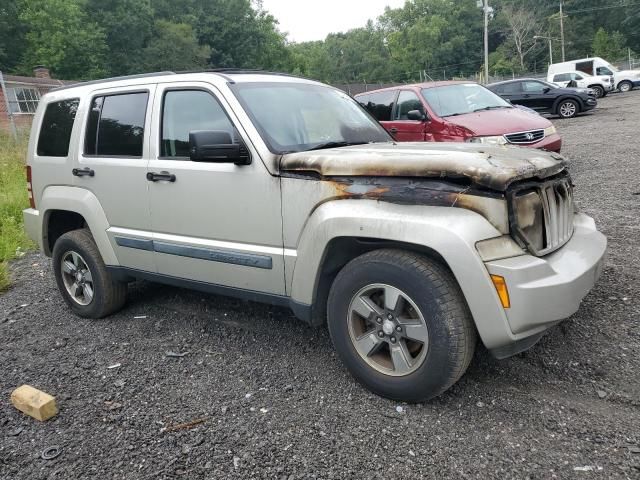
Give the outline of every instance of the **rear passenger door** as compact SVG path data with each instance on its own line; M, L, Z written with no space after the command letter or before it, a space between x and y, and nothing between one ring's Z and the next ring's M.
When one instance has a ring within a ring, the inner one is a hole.
M368 94L366 104L362 104L382 125L387 130L395 137L397 131L397 127L393 125L392 120L393 111L395 106L396 98L398 94L397 90L385 90L387 91L376 92Z
M392 121L387 124L390 131L395 130L395 139L401 142L418 142L425 141L425 133L426 121L425 109L416 93L409 90L401 90L398 95L396 108L394 110ZM418 110L423 116L424 120L408 120L408 112Z
M144 248L133 248L147 245L151 235L151 227L147 196L148 183L145 178L149 155L148 128L151 118L151 110L148 106L155 92L155 84L125 88L97 90L83 100L84 122L81 134L81 144L74 167L74 185L92 192L98 199L110 225L107 232L119 262L123 266L146 271L155 271L153 252Z
M211 84L198 82L173 82L169 84L159 84L153 109L152 157L148 169L150 175L172 175L172 180L148 180L154 250L158 272L168 277L184 279L248 291L256 291L285 295L280 179L270 175L223 96ZM251 163L247 165L189 160L189 133L195 131L227 131L236 144L242 139L251 156Z

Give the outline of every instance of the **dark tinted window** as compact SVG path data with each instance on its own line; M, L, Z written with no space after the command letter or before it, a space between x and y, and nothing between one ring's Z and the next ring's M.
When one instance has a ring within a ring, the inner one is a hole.
M522 90L522 82L514 82L510 83L504 84L501 87L501 94L512 94L523 91Z
M202 91L190 90L192 91L169 91L164 96L161 138L161 157L189 157L189 131L208 130L226 131L234 138L234 129L231 122L222 107L210 93Z
M605 67L597 67L596 70L596 75L613 75L613 73L609 68ZM591 72L586 72L589 73Z
M94 99L88 121L85 143L85 153L103 156L127 156L142 157L144 130L148 93L144 92L100 97Z
M571 75L567 73L562 73L564 74L558 74L554 76L553 81L556 82L561 82L570 81L571 79Z
M395 118L398 120L408 120L407 115L409 111L417 110L424 114L424 109L422 104L418 97L414 92L408 91L401 91L398 97L397 103L398 105L396 112Z
M386 91L384 92L374 93L370 94L367 103L363 105L378 121L390 121L392 113L396 91Z
M44 114L39 136L37 148L37 154L40 156L47 156L66 157L68 154L70 139L73 125L79 103L79 99L71 99L48 104Z

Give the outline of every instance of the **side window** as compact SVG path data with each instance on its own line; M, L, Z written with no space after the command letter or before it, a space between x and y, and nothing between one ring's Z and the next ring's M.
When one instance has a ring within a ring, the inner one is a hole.
M571 80L582 80L584 77L582 75L575 73L573 74L571 74Z
M556 82L563 82L568 81L571 79L569 74L565 73L561 74L559 74L555 75L553 81Z
M501 94L514 94L522 91L522 82L513 82L502 85L502 89Z
M605 67L597 67L596 70L596 75L613 75L613 73L609 68Z
M397 102L397 106L395 118L397 120L408 120L407 115L409 111L417 110L424 114L424 109L422 104L418 97L414 92L402 90L399 95Z
M374 117L379 121L390 121L392 113L396 91L387 91L370 94L369 100L366 107Z
M67 157L68 153L71 133L79 103L79 99L69 99L48 104L44 114L38 140L37 149L37 155L42 156Z
M225 111L211 93L198 90L178 90L166 92L163 100L161 134L161 157L189 157L189 132L201 130L212 131L226 131L235 139L234 128Z
M360 95L355 98L355 99L362 107L367 108L368 102L369 104L370 96L368 95Z
M539 82L533 81L524 81L526 82L522 82L524 87L524 91L528 93L540 93L544 90L545 86L545 85Z
M133 93L119 94L94 98L89 114L85 139L85 155L142 157L144 134L145 120L148 97L148 92L137 92Z

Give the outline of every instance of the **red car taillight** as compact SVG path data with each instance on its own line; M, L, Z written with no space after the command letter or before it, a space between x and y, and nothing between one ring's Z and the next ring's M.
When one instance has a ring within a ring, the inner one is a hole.
M31 208L35 209L36 207L34 197L33 195L32 180L31 166L26 166L26 172L27 186L29 202Z

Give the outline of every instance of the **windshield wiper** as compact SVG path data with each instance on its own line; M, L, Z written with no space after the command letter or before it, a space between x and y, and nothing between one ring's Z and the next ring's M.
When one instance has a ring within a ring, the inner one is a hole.
M304 151L309 151L325 149L341 147L347 146L367 144L371 142L357 142L335 141L328 142L322 143Z
M509 106L503 105L501 106L489 106L473 110L473 112L483 111L495 109L508 108L512 108Z

